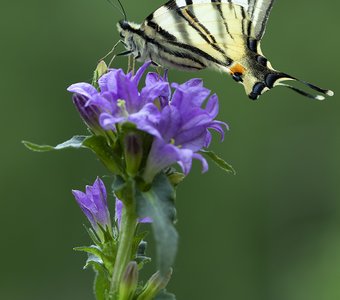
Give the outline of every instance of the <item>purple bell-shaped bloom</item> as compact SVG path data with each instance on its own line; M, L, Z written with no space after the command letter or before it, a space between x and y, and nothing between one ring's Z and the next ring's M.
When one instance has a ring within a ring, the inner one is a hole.
M107 195L106 190L104 184L100 178L97 178L92 186L86 186L85 193L81 191L77 190L71 190L78 204L90 222L94 230L95 230L99 237L103 237L103 233L99 226L99 225L105 230L107 229L111 231L111 225L110 214L108 209L107 200Z
M214 94L209 97L211 90L204 88L201 80L197 79L193 79L181 85L175 84L171 85L176 89L170 102L162 109L160 121L156 127L159 132L161 137L155 136L148 158L144 174L144 178L147 182L151 182L156 174L166 167L176 163L180 165L186 176L190 171L193 159L197 159L201 161L204 173L208 169L208 165L204 157L197 152L203 148L208 147L211 141L211 134L208 129L216 130L224 139L224 131L228 128L226 123L214 120L218 112L218 97ZM208 97L206 105L202 106Z

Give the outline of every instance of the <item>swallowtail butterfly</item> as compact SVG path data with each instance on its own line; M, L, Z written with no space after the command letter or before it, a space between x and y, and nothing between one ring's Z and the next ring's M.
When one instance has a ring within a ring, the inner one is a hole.
M149 15L141 25L123 20L118 23L118 30L126 49L125 55L132 55L139 61L151 60L155 64L167 68L175 68L181 70L199 70L207 68L213 68L230 74L234 80L244 85L245 91L249 98L255 100L262 94L275 86L285 86L307 97L323 101L324 96L312 94L282 82L288 80L294 80L304 84L318 92L330 96L334 94L331 90L326 90L282 72L276 71L262 53L260 43L265 31L266 25L274 0L171 0Z

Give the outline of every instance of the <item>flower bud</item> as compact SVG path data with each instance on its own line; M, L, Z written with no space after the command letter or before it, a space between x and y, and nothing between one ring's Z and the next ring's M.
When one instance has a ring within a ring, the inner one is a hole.
M127 266L125 271L122 277L119 289L119 300L128 300L132 299L134 295L137 288L138 282L138 266L136 262L135 261L131 261Z
M170 280L172 273L172 269L168 269L170 270L164 275L162 275L159 271L152 275L151 277L146 284L142 292L138 297L137 300L150 300L157 296L158 293L165 288Z
M107 195L106 190L104 184L100 178L97 178L93 185L94 186L86 186L86 190L85 193L81 191L75 190L71 190L78 204L90 222L93 228L101 240L104 241L104 234L101 228L111 231L111 227L110 214L108 208L107 199Z
M85 123L94 134L99 135L105 135L104 131L101 127L98 120L100 113L99 109L96 107L92 105L87 105L88 99L86 96L79 94L75 93L73 96L73 102L75 106L80 114L82 118Z
M100 77L104 75L104 74L108 72L108 67L104 61L102 59L98 64L94 72L93 81L93 83L96 83Z
M141 136L136 133L127 133L124 139L124 149L126 164L126 170L129 175L133 177L138 173L139 169L143 156L143 149L142 140Z

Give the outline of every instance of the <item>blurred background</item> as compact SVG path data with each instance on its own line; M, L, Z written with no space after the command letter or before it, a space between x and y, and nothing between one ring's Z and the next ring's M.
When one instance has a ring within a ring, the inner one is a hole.
M220 96L220 118L232 127L221 145L216 138L212 148L237 169L237 176L227 175L212 164L208 173L200 175L200 165L196 163L192 172L178 190L177 203L179 221L180 245L173 278L168 290L176 294L179 300L229 299L242 300L340 300L340 170L339 73L339 2L329 1L276 1L261 48L276 68L326 88L334 89L336 96L323 102L313 101L282 88L276 88L256 102L248 100L242 87L223 74L207 71L194 74L170 71L171 81L182 82L194 76L203 78L206 86ZM82 271L86 255L72 251L72 247L89 244L89 239L83 227L86 221L71 194L71 189L82 189L97 177L107 175L106 171L89 151L70 151L38 154L26 150L20 142L24 139L39 143L56 144L76 134L85 134L86 130L71 102L71 96L65 89L72 83L90 80L98 59L106 54L118 39L115 23L123 17L104 0L80 0L52 1L2 1L0 11L0 51L1 122L2 126L0 179L1 191L0 227L1 237L0 299L29 300L92 299L92 270ZM140 22L164 1L129 1L124 2L129 20ZM126 58L116 59L114 66L126 68ZM150 265L144 274L154 272L154 265Z

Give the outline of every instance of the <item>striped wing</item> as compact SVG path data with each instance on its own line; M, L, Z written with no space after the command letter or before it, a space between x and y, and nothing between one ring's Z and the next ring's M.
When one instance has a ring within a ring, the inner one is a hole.
M228 2L214 2L206 0L192 1L176 0L178 1L170 1L161 7L148 17L142 25L142 28L148 36L164 44L169 43L181 45L190 45L213 57L223 65L228 65L231 61L239 59L245 55L245 36L250 36L252 28L250 19L245 6L239 5L245 2L241 0L235 1L240 4Z
M261 40L264 34L269 16L271 10L274 3L274 0L249 0L247 11L250 18L252 22L253 28L251 33L252 37L256 38L257 40Z

